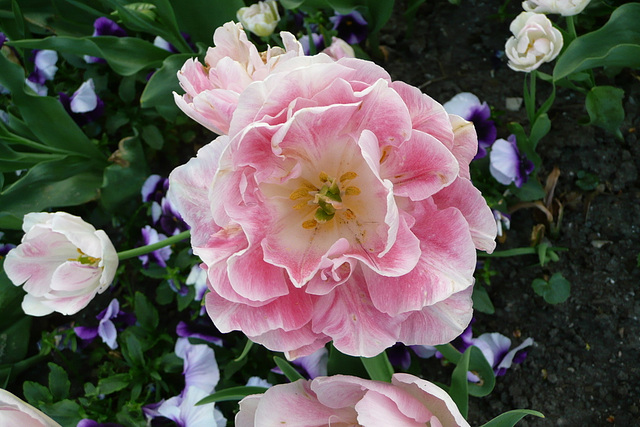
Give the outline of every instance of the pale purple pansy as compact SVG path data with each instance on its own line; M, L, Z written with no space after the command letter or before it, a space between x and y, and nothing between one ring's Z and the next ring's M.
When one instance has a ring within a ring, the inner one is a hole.
M487 148L491 146L495 141L497 136L497 130L494 121L490 120L491 114L491 110L489 106L486 102L481 102L477 96L468 92L464 92L456 95L450 100L442 105L448 113L457 115L468 121L473 122L478 138L478 151L473 160L485 157L487 153Z
M189 229L189 226L185 223L180 214L173 206L166 196L169 186L169 180L156 174L149 176L143 185L141 192L143 202L151 202L151 210L152 224L159 227L165 233L169 235L175 235L181 232Z
M63 92L59 93L59 99L65 109L79 126L92 122L101 117L104 112L104 102L98 96L95 91L95 86L92 78L86 81L70 96Z
M53 79L58 69L56 65L58 58L57 52L53 50L34 50L33 53L34 71L26 78L25 83L40 96L46 96L48 93L48 89L45 83Z
M248 379L246 386L252 386L268 388L272 387L272 384L270 383L266 380L262 378L255 376L253 376Z
M205 344L191 344L188 338L178 338L175 347L175 352L177 356L184 360L183 369L183 373L185 380L185 390L193 386L201 389L207 392L212 392L220 379L219 369L215 357L214 349Z
M368 34L368 23L360 13L354 10L350 13L345 15L335 13L336 14L328 19L334 24L333 29L337 31L338 37L350 44L358 44L365 40Z
M166 267L166 262L170 257L172 253L172 250L170 246L166 246L138 257L142 262L143 268L148 268L151 261L152 261L162 267ZM164 240L168 237L162 233L158 233L155 229L148 225L141 230L143 245L150 245Z
M520 187L527 182L529 175L535 168L533 162L526 158L524 154L520 152L517 145L516 136L512 134L506 139L498 139L492 146L490 154L490 173L498 182L504 185L508 185L513 182L516 187Z
M503 229L510 230L510 224L511 216L496 209L492 209L493 214L496 221L497 229L497 236L500 237L503 235Z
M325 48L325 44L323 36L320 34L315 33L311 33L311 38L309 35L305 35L300 38L299 41L302 46L305 55L309 55L318 53ZM313 41L313 51L311 48L310 39L314 40Z
M109 348L114 349L118 348L117 337L118 329L122 330L124 327L133 325L136 320L134 314L123 312L120 308L118 300L114 298L110 303L107 308L100 312L96 317L99 321L99 325L95 327L88 327L80 326L74 328L76 335L83 340L90 341L99 336L102 340ZM116 324L120 325L117 328Z
M223 346L223 339L215 335L219 333L211 323L210 321L203 321L200 319L196 319L195 321L188 323L181 320L176 327L176 332L179 337L186 338L195 338L206 341L218 346Z
M198 263L192 267L188 276L186 280L186 285L190 285L194 286L195 290L195 301L201 301L205 294L208 288L206 283L207 277L206 268L202 268Z
M91 419L81 419L76 426L77 427L124 427L120 424L108 422L106 423L100 423Z

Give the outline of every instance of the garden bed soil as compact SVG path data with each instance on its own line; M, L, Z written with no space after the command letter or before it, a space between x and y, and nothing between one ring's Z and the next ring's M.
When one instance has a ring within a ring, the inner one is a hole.
M475 335L485 332L498 332L511 338L515 346L529 336L535 340L525 361L499 378L492 394L484 398L471 398L469 416L471 425L478 425L505 411L518 408L535 409L545 414L546 420L526 416L520 426L640 425L640 269L637 265L640 248L640 189L638 174L640 166L639 118L640 80L632 70L624 70L615 77L598 76L598 82L623 88L626 118L621 127L622 142L599 128L578 124L587 116L583 94L560 88L550 114L552 129L537 147L543 164L538 176L542 184L555 167L561 171L554 197L564 206L564 216L558 237L550 239L552 245L570 249L560 253L560 260L540 266L534 255L491 259L491 267L498 272L491 279L489 294L495 306L495 315L476 313ZM500 113L498 137L508 137L506 124L512 120L527 126L525 108L514 111L506 110L507 98L522 97L524 74L512 71L495 53L504 49L511 21L521 10L519 1L509 3L502 20L497 12L502 2L463 0L458 7L444 0L423 3L416 13L414 34L406 37L406 21L395 15L381 35L381 44L388 55L383 65L395 79L413 84L443 104L459 92L472 92ZM523 208L513 213L506 240L496 250L529 246L532 228L540 223L536 210ZM571 282L571 295L565 303L549 305L533 291L531 284L534 279L551 275L558 272ZM425 378L446 381L451 370L434 360L425 361ZM585 172L597 177L598 185L591 191L576 183ZM404 2L398 2L396 10L403 10Z

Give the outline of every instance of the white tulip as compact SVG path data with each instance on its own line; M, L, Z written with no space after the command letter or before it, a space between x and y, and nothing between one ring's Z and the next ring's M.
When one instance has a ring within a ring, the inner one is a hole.
M560 14L563 16L572 16L581 13L589 3L591 0L524 0L522 6L525 11L547 14L547 13L554 14Z
M516 71L529 72L536 69L543 63L552 61L556 58L563 46L563 41L562 34L554 27L549 19L545 15L532 12L523 12L515 18L510 27L513 36L506 41L505 52L509 60L508 64L510 68Z

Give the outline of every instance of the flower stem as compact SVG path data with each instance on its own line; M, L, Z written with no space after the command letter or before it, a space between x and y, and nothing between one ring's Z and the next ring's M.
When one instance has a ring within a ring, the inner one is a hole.
M567 28L569 35L570 39L566 42L567 47L576 37L577 39L577 34L575 26L574 16L567 16L566 19L567 24Z
M362 357L360 358L367 372L372 380L390 382L394 372L385 350L376 356L370 358Z
M149 245L143 246L128 250L123 251L118 253L118 257L120 261L131 258L143 255L154 251L163 247L168 246L186 239L190 237L190 231L188 230L158 242Z

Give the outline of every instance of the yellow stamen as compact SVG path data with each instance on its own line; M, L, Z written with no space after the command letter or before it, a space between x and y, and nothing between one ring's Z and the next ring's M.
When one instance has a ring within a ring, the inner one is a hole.
M356 179L357 175L355 172L346 172L340 176L340 182L343 183L344 181Z
M345 214L344 212L344 217L349 220L352 220L356 218L356 216L352 210L350 209L346 209Z
M305 197L309 197L309 189L304 187L301 187L291 193L289 197L292 200L296 200Z
M352 186L350 186L345 189L345 195L358 195L362 192L361 191L358 187Z
M318 222L314 219L310 219L310 220L305 221L302 223L302 227L306 229L309 229L314 228L317 226Z
M327 173L323 171L321 173L320 171L319 178L322 183L323 181L323 183L328 181L329 179L329 177Z

